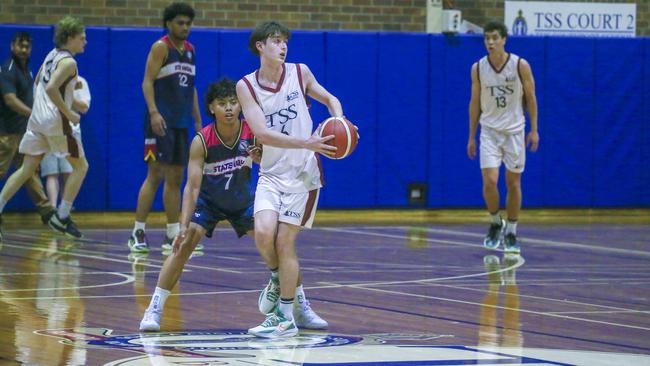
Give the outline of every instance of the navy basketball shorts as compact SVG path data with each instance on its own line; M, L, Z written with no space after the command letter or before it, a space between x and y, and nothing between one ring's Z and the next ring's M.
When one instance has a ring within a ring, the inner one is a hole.
M177 165L186 166L189 158L189 153L188 128L167 128L165 136L159 136L152 132L150 121L145 121L145 137L144 160L148 162L152 159L159 162L170 165Z
M206 230L206 237L211 237L214 229L218 222L224 220L228 220L238 236L242 237L249 231L254 229L253 203L248 207L238 211L229 212L223 211L215 207L205 200L199 195L194 213L191 218L191 222L198 224Z

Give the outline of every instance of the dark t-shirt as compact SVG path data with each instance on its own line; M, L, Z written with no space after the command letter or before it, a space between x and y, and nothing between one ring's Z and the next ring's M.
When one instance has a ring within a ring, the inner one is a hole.
M13 57L9 57L1 66L0 79L0 92L3 97L0 100L0 134L22 134L25 132L28 118L14 111L6 105L3 98L5 94L13 93L26 105L31 108L33 104L33 86L34 82L33 77L28 65L23 69L17 61Z

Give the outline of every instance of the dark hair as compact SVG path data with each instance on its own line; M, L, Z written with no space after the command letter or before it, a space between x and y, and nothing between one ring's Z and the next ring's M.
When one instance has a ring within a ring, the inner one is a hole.
M205 105L207 114L213 116L213 114L210 110L209 105L216 99L222 99L232 97L237 97L236 90L236 84L234 81L227 78L223 78L209 85L205 95Z
M57 47L62 47L67 43L68 39L76 36L84 32L85 28L81 20L77 18L70 16L66 16L58 22L55 28L54 42Z
M193 8L188 4L180 2L174 2L165 8L163 14L163 28L167 28L167 22L173 20L176 16L183 15L189 17L192 22L195 17L195 12Z
M507 28L504 23L503 23L499 21L489 21L484 27L484 34L490 32L494 31L498 31L498 32L502 38L507 38L508 34L508 32Z
M259 57L259 52L256 47L256 43L259 41L265 41L269 37L278 34L285 37L289 40L291 35L290 30L285 26L278 22L274 21L268 21L270 22L265 22L257 26L252 32L249 39L248 47L251 52Z
M19 31L14 34L14 35L12 39L12 43L21 42L25 41L31 44L32 42L32 38L30 34L24 31Z

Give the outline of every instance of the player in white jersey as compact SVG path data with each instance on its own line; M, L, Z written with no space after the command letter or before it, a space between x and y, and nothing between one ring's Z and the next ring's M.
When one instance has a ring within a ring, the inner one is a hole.
M59 232L75 238L83 237L70 217L70 210L87 172L88 166L80 140L74 136L71 124L79 124L80 116L74 110L85 113L89 107L74 99L74 90L77 80L77 66L74 56L83 52L86 44L85 28L79 19L67 16L56 25L55 38L56 47L47 55L36 77L35 84L34 103L25 134L20 143L19 152L25 155L24 163L7 181L0 194L0 214L7 202L36 170L45 153L53 152L68 159L73 169L65 184L61 203L49 222L50 227Z
M237 82L237 93L245 117L264 150L262 157L254 206L255 218L255 239L258 250L273 274L271 280L260 296L259 306L261 311L268 314L266 320L259 326L249 329L249 333L262 337L272 338L294 336L303 322L318 322L324 327L328 325L313 312L304 298L300 278L299 264L295 249L296 238L302 227L310 228L314 218L319 192L322 185L318 156L314 153L331 154L337 149L326 144L333 136L320 137L316 132L312 134L313 125L307 106L306 95L310 96L327 106L331 116L343 116L343 111L339 100L321 86L306 65L285 63L290 32L286 27L276 22L267 22L258 26L249 37L249 49L260 58L260 68ZM281 299L276 307L278 294Z
M483 194L491 219L490 229L484 240L484 247L496 250L503 243L505 252L518 254L521 249L516 237L516 228L522 200L521 187L521 177L525 164L525 149L528 144L532 152L537 151L539 142L536 99L533 74L529 62L511 53L507 53L504 48L507 38L507 28L501 22L489 22L484 29L484 41L488 54L473 65L471 71L472 88L469 109L469 137L467 147L468 156L473 160L476 155L476 130L479 122L481 126L480 141L480 164L483 180ZM497 185L502 161L506 168L507 195L506 200L507 222L502 219L499 212L500 199ZM530 133L525 137L525 125L524 106L527 106L530 123Z

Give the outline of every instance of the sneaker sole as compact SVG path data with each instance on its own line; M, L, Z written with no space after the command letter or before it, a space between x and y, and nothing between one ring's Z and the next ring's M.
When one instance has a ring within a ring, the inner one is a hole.
M299 332L298 328L294 328L292 329L278 334L272 331L273 332L253 332L251 328L250 330L249 328L248 333L257 337L264 338L285 338L297 336Z
M139 331L142 332L156 332L160 331L160 327L150 326L144 326L140 325Z
M77 236L75 236L69 233L64 229L66 228L61 229L58 227L48 222L48 226L54 231L59 234L74 239L82 239L83 237L83 235Z
M299 328L314 330L320 330L327 329L329 325L330 324L318 325L301 324L297 324L296 322L296 326Z

